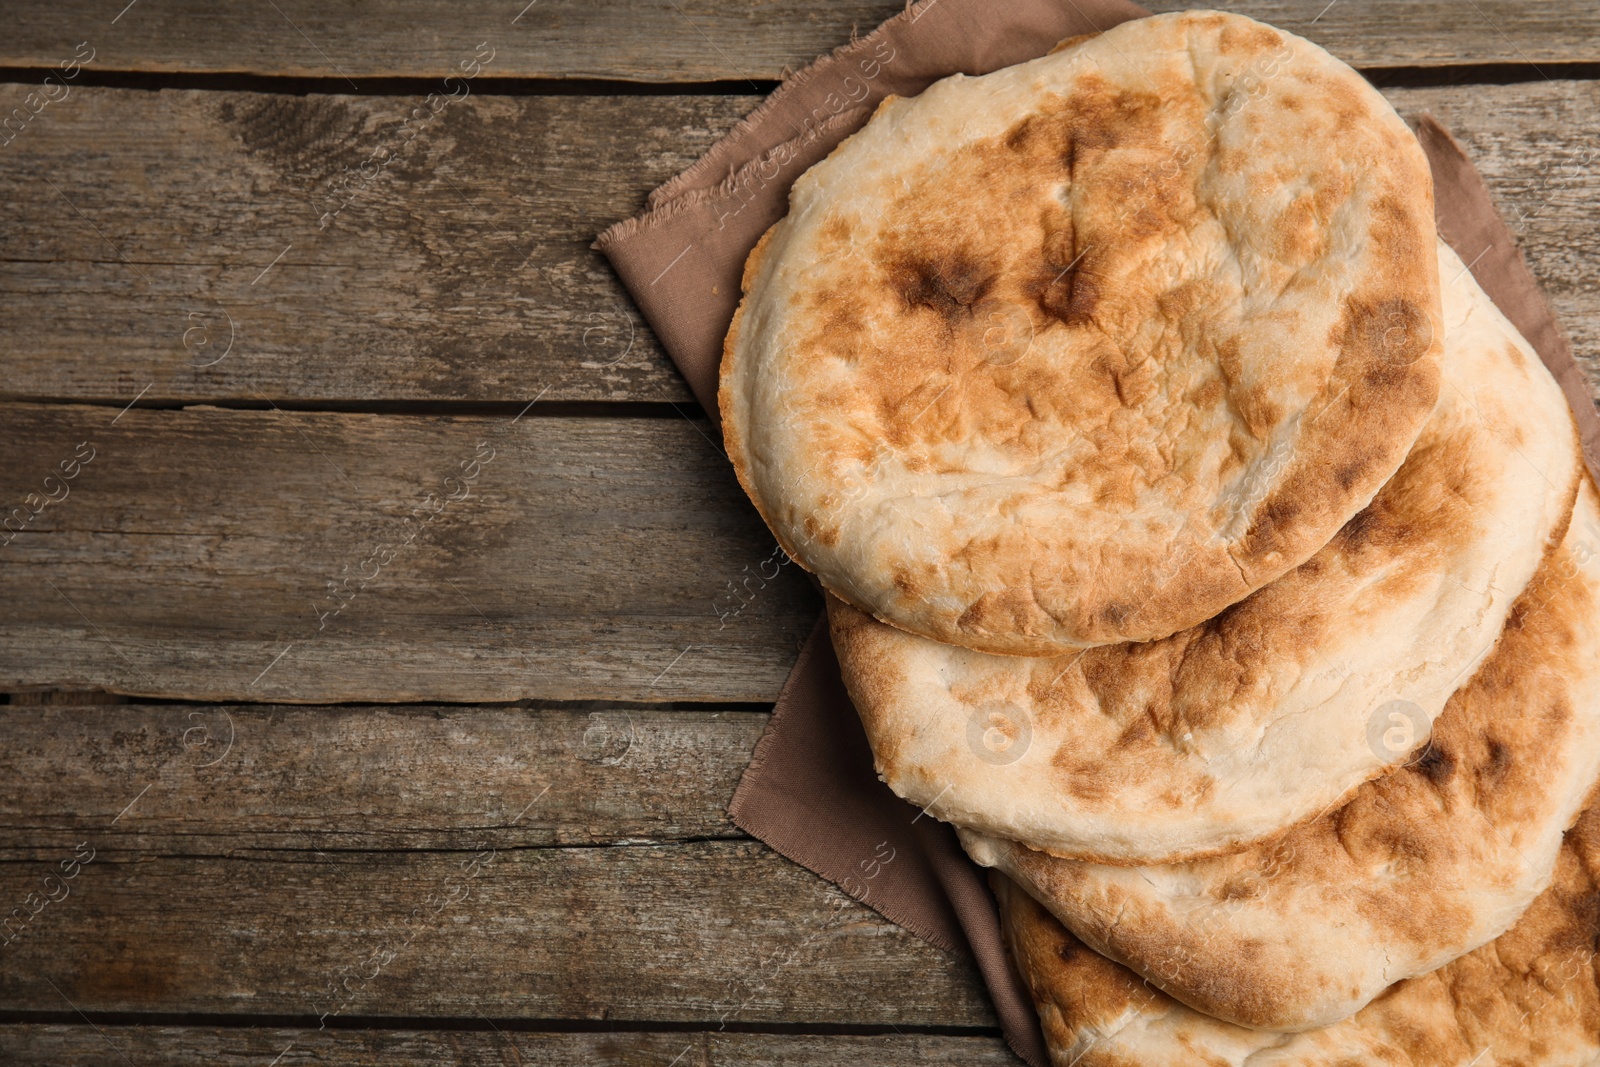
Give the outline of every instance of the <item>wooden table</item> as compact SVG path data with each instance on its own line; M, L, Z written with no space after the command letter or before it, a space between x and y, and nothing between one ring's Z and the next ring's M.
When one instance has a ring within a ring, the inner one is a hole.
M771 578L771 545L688 392L589 241L732 126L783 73L897 11L902 1L522 0L272 1L223 7L195 0L28 0L0 16L0 200L1 504L14 519L1 555L0 906L0 1062L96 1064L1011 1064L976 974L738 832L723 810L819 602L791 567ZM1599 8L1581 0L1243 0L1234 7L1312 37L1370 73L1402 111L1433 110L1467 142L1590 370L1600 346Z

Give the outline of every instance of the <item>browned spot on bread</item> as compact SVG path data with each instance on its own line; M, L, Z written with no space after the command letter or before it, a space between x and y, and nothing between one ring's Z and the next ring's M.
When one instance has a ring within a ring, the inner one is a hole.
M1442 745L1435 742L1428 744L1422 755L1411 765L1411 769L1424 776L1437 787L1448 783L1455 773L1456 767L1456 760Z
M1283 36L1269 26L1259 23L1242 24L1229 21L1218 24L1222 27L1220 50L1225 53L1258 54L1275 52L1284 42Z
M1296 519L1302 514L1302 506L1289 492L1277 492L1270 495L1251 524L1246 535L1247 541L1257 546L1275 545L1286 542L1294 538L1297 527Z
M909 571L898 569L894 572L893 579L896 588L906 595L915 597L920 595L920 585Z
M1050 146L1056 143L1056 132L1049 127L1041 117L1031 116L1008 130L1000 139L1001 144L1008 152L1023 154L1035 153L1045 146ZM1070 158L1070 150L1065 154Z
M1396 298L1370 301L1353 294L1344 301L1344 317L1334 331L1341 343L1341 362L1351 355L1378 376L1369 380L1376 386L1395 379L1391 368L1408 366L1425 355L1437 342L1433 335L1433 317L1411 300Z
M994 281L994 274L975 258L958 252L954 252L933 258L913 253L898 260L886 260L884 265L896 290L907 307L930 309L948 320L957 321L981 298Z
M1116 788L1116 783L1110 780L1094 765L1077 764L1063 768L1059 779L1064 789L1069 796L1091 801L1103 799L1113 794Z
M1348 489L1358 481L1365 472L1371 456L1361 456L1338 466L1334 475L1336 480L1342 488Z
M1364 120L1364 109L1356 90L1345 80L1314 69L1297 72L1301 81L1316 93L1320 110L1331 117L1330 126L1334 136L1338 136L1360 125Z
M1026 612L1017 612L1017 597L1014 593L1003 591L984 595L973 603L957 620L957 626L964 633L981 635L1003 630L1006 626L1026 621Z
M802 522L802 527L807 537L826 545L836 544L840 535L836 527L820 523L815 516L806 516Z
M1113 602L1106 605L1102 608L1102 617L1113 626L1119 626L1134 609L1126 604Z
M851 235L850 227L844 218L836 214L829 217L822 225L821 232L824 239L831 244L847 245Z
M1224 396L1224 387L1221 380L1214 377L1209 377L1189 396L1191 401L1198 409L1209 409L1217 405Z
M1492 738L1486 738L1486 752L1487 758L1479 770L1479 776L1490 784L1494 784L1505 778L1512 765L1513 758L1510 746Z

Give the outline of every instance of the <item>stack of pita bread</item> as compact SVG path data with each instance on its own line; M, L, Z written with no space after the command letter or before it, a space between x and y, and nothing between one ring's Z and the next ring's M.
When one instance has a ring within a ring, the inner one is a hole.
M1600 770L1600 506L1562 390L1436 234L1428 163L1405 123L1357 73L1308 42L1235 14L1191 12L1134 21L985 77L948 77L913 99L889 98L868 125L795 183L788 213L752 252L722 365L721 412L737 475L784 549L821 579L841 667L884 779L903 798L956 826L965 849L992 874L1007 940L1059 1065L1600 1064L1600 805L1585 813Z

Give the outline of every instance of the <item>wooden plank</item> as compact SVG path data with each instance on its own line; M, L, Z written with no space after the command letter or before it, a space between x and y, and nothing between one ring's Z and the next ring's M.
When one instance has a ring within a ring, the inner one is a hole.
M280 853L217 857L155 856L96 845L105 839L87 834L81 848L0 863L0 899L31 915L26 924L12 911L14 934L0 972L0 1002L15 1010L61 1011L63 996L82 1011L249 1013L298 1016L359 1015L692 1022L952 1026L994 1026L986 992L969 962L925 943L757 842L720 842L628 847L500 849L396 853Z
M437 99L80 89L40 113L0 155L0 200L12 205L0 277L0 333L6 395L124 402L148 386L147 399L490 400L686 400L690 395L599 255L587 247L602 227L639 209L644 193L690 163L757 102L751 97ZM0 86L0 114L21 101L24 86Z
M821 609L806 579L780 555L703 424L684 419L450 418L195 409L178 411L0 404L0 437L10 461L0 472L0 497L18 531L0 551L0 688L87 687L162 697L290 702L569 699L770 701Z
M404 148L395 126L415 98L79 89L35 119L0 157L0 199L10 205L5 256L0 259L0 390L13 397L125 402L148 387L147 400L465 401L590 400L685 401L687 392L604 263L586 246L600 227L637 209L646 191L689 162L755 104L755 97L471 97L448 106ZM1595 82L1557 82L1389 91L1401 109L1433 108L1467 139L1509 216L1582 354L1600 353L1600 260L1578 253L1599 239L1600 167L1574 165L1599 102ZM400 161L347 190L335 183L383 147L398 150ZM349 204L319 230L320 213L348 198ZM0 86L0 106L21 90Z
M1595 114L1600 113L1600 81L1552 81L1513 86L1397 89L1385 93L1404 114L1431 111L1464 143L1569 337L1596 399L1600 402L1600 259L1591 253L1600 243L1600 150L1593 134ZM1464 250L1463 260L1471 260L1479 250Z
M914 938L759 844L735 838L722 809L766 719L765 714L625 709L130 706L0 708L0 780L31 783L0 798L0 900L22 909L0 924L0 1003L13 1010L61 1011L63 995L83 1011L476 1018L650 1020L740 1025L785 1022L868 1025L991 1026L984 996L966 965ZM328 993L354 967L346 997ZM867 996L875 981L895 997Z
M57 705L122 704L127 702L127 698L121 695L108 693L100 690L73 690L51 689L41 690L20 691L10 694L9 701L10 705Z
M738 1033L537 1033L486 1026L481 1031L337 1030L310 1031L287 1028L224 1028L101 1025L99 1030L82 1025L0 1025L0 1058L17 1065L70 1063L82 1067L127 1067L127 1063L159 1063L179 1067L261 1067L282 1052L276 1067L363 1063L402 1067L551 1067L584 1064L608 1067L805 1067L913 1067L924 1066L1014 1067L1018 1062L998 1035L955 1036L893 1033L875 1036Z
M1310 39L1351 65L1367 70L1491 63L1520 64L1592 62L1600 58L1600 10L1582 0L1367 0L1242 0L1225 5L1227 10L1245 14ZM1213 8L1220 6L1207 0L1146 0L1144 6L1156 12Z
M763 712L671 710L605 705L575 709L490 706L358 707L125 705L64 707L0 706L0 780L29 786L0 792L0 859L22 850L67 853L85 838L146 854L226 855L275 850L395 850L653 843L743 836L724 811L769 716Z
M84 39L95 48L95 65L110 70L216 72L335 77L449 76L485 42L496 51L489 70L498 76L683 81L773 79L848 40L853 29L865 32L902 9L900 0L839 0L797 7L772 0L643 2L587 4L580 0L535 0L528 4L409 2L400 17L375 19L358 4L288 0L231 11L223 28L203 0L171 0L121 9L84 0L48 3L13 4L0 64L39 67L58 65ZM1305 35L1357 66L1376 68L1468 63L1593 61L1600 57L1600 14L1581 0L1475 0L1466 10L1455 0L1240 0L1230 8ZM1159 12L1204 6L1204 0L1154 0L1146 5Z

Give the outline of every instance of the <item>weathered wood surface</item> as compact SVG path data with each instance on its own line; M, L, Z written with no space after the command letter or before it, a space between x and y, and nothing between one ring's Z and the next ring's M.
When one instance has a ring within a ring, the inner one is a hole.
M10 395L123 401L148 386L147 399L285 398L367 400L688 400L690 395L591 242L601 228L638 210L647 191L687 165L758 102L755 97L470 97L454 102L401 98L79 88L39 113L0 154L0 200L8 204L0 262L0 389ZM0 86L0 113L21 99L22 86Z
M1553 81L1501 87L1473 86L1392 90L1385 94L1406 114L1431 111L1455 134L1485 178L1493 198L1568 335L1596 399L1600 401L1600 257L1594 253L1600 242L1600 143L1596 137L1596 116L1600 114L1600 81ZM1478 250L1464 250L1463 259L1471 259Z
M0 1059L17 1064L71 1064L75 1067L127 1067L128 1063L204 1067L264 1067L282 1052L274 1067L307 1067L330 1064L380 1064L386 1067L568 1067L577 1063L599 1067L754 1067L1013 1067L1018 1063L997 1035L955 1036L893 1033L871 1036L738 1033L530 1033L475 1019L478 1031L337 1030L311 1031L282 1028L133 1027L102 1025L98 1031L86 1025L0 1025Z
M967 964L925 944L759 844L736 838L723 810L766 717L762 714L629 709L132 707L0 708L0 780L31 783L0 799L0 899L20 908L0 932L0 1006L33 1011L60 1010L62 994L83 1011L214 1012L299 1016L361 1015L952 1026L990 1026L985 998Z
M128 702L128 697L99 690L83 690L51 689L49 690L24 690L10 693L7 698L10 705L26 705L39 706L56 705L123 704Z
M448 76L485 41L497 50L490 70L502 76L680 81L773 79L848 40L853 28L865 32L902 9L901 0L838 0L797 6L768 0L588 3L583 0L414 2L385 9L380 15L353 4L289 0L232 11L224 24L203 0L109 3L36 1L11 5L0 64L46 68L63 61L81 40L93 43L96 65L109 70L215 72L336 77ZM1600 11L1579 0L1240 0L1227 7L1309 37L1356 66L1373 68L1492 62L1533 63L1600 59ZM1209 0L1149 0L1146 6L1159 12L1209 6ZM937 3L923 17L938 18Z
M699 155L757 102L755 97L469 97L446 107L408 143L395 125L419 100L408 98L80 89L42 111L0 155L0 200L9 204L0 256L0 393L18 398L68 398L123 404L148 386L147 400L463 401L590 400L686 401L688 392L590 242L601 227L638 209L646 192ZM1591 371L1600 348L1600 260L1584 252L1600 241L1593 205L1600 196L1591 135L1600 89L1590 81L1390 90L1401 110L1433 109L1466 140ZM337 184L381 148L396 151L397 161L349 188ZM322 230L319 217L349 200ZM0 86L0 105L21 90Z
M197 409L176 411L57 405L0 405L0 498L19 531L0 550L0 688L69 687L184 698L283 702L562 699L771 701L821 608L797 567L785 563L702 424L682 418L464 418Z
M150 854L223 856L249 852L456 849L485 844L497 848L650 843L743 837L724 811L769 716L765 712L674 710L606 705L575 709L492 706L214 706L133 704L112 706L0 706L0 783L27 783L27 787L0 789L0 859L41 850L67 853L88 835L103 845Z
M113 827L105 836L84 832L83 847L0 863L0 899L33 915L25 924L12 912L14 940L1 948L0 1003L17 1010L61 1010L63 995L82 1011L180 1011L310 1016L361 1015L701 1022L988 1026L994 1022L986 994L970 964L919 939L757 842L720 841L646 846L497 849L464 838L460 852L275 852L216 857L155 855L118 848Z

